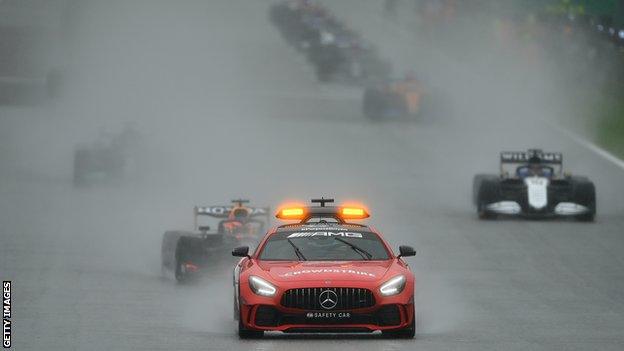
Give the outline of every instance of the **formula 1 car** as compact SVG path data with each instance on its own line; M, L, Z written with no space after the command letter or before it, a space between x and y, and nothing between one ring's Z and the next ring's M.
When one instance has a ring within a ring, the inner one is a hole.
M414 275L402 258L416 255L415 250L408 246L399 246L400 255L395 255L380 233L370 227L345 221L363 219L370 216L363 207L339 206L325 206L334 199L311 200L321 206L307 207L287 207L280 210L275 217L284 220L296 220L297 224L288 224L277 227L267 234L253 253L246 246L234 248L232 255L242 258L234 269L234 317L238 322L238 333L240 338L258 338L263 336L264 331L336 333L341 332L370 332L380 330L386 336L400 338L414 338L415 332Z
M390 74L392 70L390 63L379 57L376 49L359 38L353 37L341 37L333 35L328 37L328 42L313 47L309 50L308 55L309 60L313 63L316 70L317 78L320 82L335 81L351 84L359 84L386 79Z
M479 174L474 177L473 186L473 200L477 208L478 216L482 219L493 219L500 215L513 215L529 217L571 217L581 221L593 221L596 213L596 203L595 186L587 177L573 176L562 173L562 154L546 152L538 149L531 149L526 152L502 152L500 156L500 175Z
M265 232L265 228L269 222L270 207L255 207L247 206L248 200L233 200L234 206L222 206L194 207L194 231L171 230L164 233L161 250L162 270L165 276L172 272L178 282L184 282L197 278L207 271L223 262L228 262L229 256L225 248L229 248L240 245L256 246ZM197 222L200 216L206 216L219 219L217 232L210 232L210 226L201 225Z
M319 28L335 21L327 16L328 12L323 6L306 1L298 1L300 0L290 1L291 0L272 4L269 11L269 18L279 31L287 42L299 50L306 50L312 42L320 40L320 33Z
M269 17L288 43L306 54L309 61L314 67L318 81L322 82L335 81L350 84L360 84L387 78L391 72L392 68L389 62L381 58L374 46L361 38L359 34L337 19L323 6L310 1L287 1L274 4L270 7Z
M50 1L37 5L37 15L33 16L34 1L2 1L0 5L0 104L25 104L38 103L48 97L55 98L60 95L63 81L63 76L61 66L67 61L63 59L66 52L63 47L61 18L63 9L59 1Z
M73 174L73 182L75 186L80 186L117 180L137 172L137 166L140 135L133 127L126 127L122 132L107 139L110 140L100 140L92 144L82 144L77 146L74 151Z
M389 118L413 117L417 116L421 113L424 90L423 86L415 77L408 75L405 79L396 81L385 82L366 89L363 98L363 111L366 116L372 119Z

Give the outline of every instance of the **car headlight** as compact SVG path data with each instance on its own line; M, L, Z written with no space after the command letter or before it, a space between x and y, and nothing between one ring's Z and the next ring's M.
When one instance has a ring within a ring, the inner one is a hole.
M259 277L255 276L249 276L249 284L253 292L258 295L270 297L270 296L274 296L277 290L275 286L263 279Z
M400 275L389 280L380 286L379 290L382 296L390 296L398 294L402 292L405 287L406 281L406 276Z

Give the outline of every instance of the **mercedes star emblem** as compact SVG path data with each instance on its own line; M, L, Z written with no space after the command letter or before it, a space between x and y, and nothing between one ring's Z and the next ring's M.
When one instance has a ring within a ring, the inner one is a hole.
M320 306L324 309L329 310L335 308L338 302L338 297L336 293L332 290L325 290L320 293L319 298Z

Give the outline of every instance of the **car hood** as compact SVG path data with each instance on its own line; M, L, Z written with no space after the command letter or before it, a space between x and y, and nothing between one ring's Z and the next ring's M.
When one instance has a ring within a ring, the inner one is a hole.
M323 261L285 262L266 261L258 264L261 269L266 272L275 282L302 281L317 281L321 280L344 281L376 281L382 279L393 263L391 259L386 261Z

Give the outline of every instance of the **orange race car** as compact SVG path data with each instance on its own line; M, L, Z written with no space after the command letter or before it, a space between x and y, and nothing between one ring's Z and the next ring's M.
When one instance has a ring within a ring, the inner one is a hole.
M421 82L412 74L408 74L404 79L386 82L366 89L363 98L363 109L364 113L367 117L376 119L381 118L396 117L410 117L420 115L422 108L422 102L425 90Z

